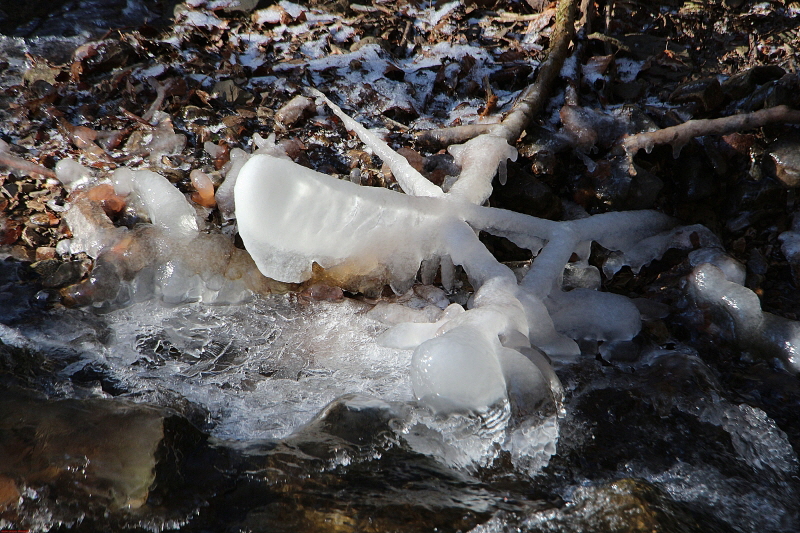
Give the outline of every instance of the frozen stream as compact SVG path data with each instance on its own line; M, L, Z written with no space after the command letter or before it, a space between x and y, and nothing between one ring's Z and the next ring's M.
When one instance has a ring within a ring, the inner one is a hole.
M438 417L414 400L409 374L412 351L383 348L375 340L388 326L371 318L368 300L310 301L301 295L258 296L238 305L168 304L151 298L105 312L51 305L61 285L44 288L25 260L0 260L0 529L63 532L409 532L536 533L540 532L795 533L800 530L800 381L782 362L736 343L732 315L696 305L686 294L693 253L734 253L716 241L668 251L658 264L635 275L625 269L602 278L603 287L631 297L642 310L642 333L617 345L581 341L581 356L553 365L566 393L562 408L510 417L505 404L481 412ZM512 21L462 2L396 2L403 23L385 40L387 2L328 12L321 2L273 2L275 10L233 15L220 9L228 0L182 1L177 21L171 19L176 2L147 0L66 0L53 3L49 14L24 10L26 18L0 36L0 133L19 156L50 165L71 158L86 164L102 179L111 174L59 131L56 120L19 104L45 88L66 122L106 133L151 128L130 118L144 115L168 82L184 81L161 104L186 147L151 162L133 141L108 150L127 164L174 169L172 184L190 198L189 169L204 168L219 181L225 176L219 152L254 149L255 133L288 141L319 170L374 186L381 175L378 162L328 114L315 109L293 124L276 125L275 113L306 84L321 88L368 125L390 131L393 146L410 139L410 130L477 121L493 87L501 111L532 77L547 39L549 19ZM587 170L569 149L556 170L554 206L575 209L569 181ZM111 61L70 59L76 48L111 27L140 28L107 35L108 50L122 52ZM509 186L496 188L512 198L533 182L527 167L509 165ZM757 226L777 213L731 203ZM557 132L562 93L542 121ZM200 211L219 239L220 210ZM776 257L785 225L769 229ZM169 22L168 37L140 26ZM781 191L775 205L790 206L794 196ZM618 68L646 63L620 55ZM470 295L464 290L447 296L465 305ZM754 254L747 275L767 259ZM739 194L726 184L720 203ZM66 253L65 264L75 266L81 260ZM770 181L766 178L746 183L755 189ZM508 422L509 440L495 430ZM83 65L82 81L67 81ZM447 159L432 152L429 163ZM409 298L405 305L432 304ZM800 234L800 214L791 233ZM22 178L7 183L31 186Z
M285 296L274 296L232 306L205 306L200 303L170 308L156 301L144 302L100 316L106 329L103 343L67 312L64 323L42 333L43 338L67 340L86 354L86 359L71 366L68 372L79 372L81 365L100 365L108 368L109 377L116 379L134 395L145 397L168 391L186 399L208 411L214 437L241 441L284 437L306 423L329 402L347 393L360 393L390 401L407 400L412 397L408 377L411 352L378 347L373 338L385 327L363 315L371 306L348 300L337 303L319 302L308 304L298 303Z
M283 295L231 306L184 305L168 306L150 300L104 314L71 310L4 315L3 344L4 366L20 364L15 344L43 358L31 377L17 367L16 376L48 392L49 404L5 385L0 400L0 451L13 458L31 423L41 435L69 435L53 450L37 447L28 462L44 456L55 466L69 453L83 454L102 467L107 455L131 458L109 471L88 469L63 492L26 493L22 524L42 532L61 522L80 532L114 526L199 531L224 525L234 531L329 531L330 520L381 523L380 530L429 531L430 524L447 531L475 527L475 533L498 532L512 526L524 531L607 531L610 525L631 516L667 531L750 531L757 523L762 531L795 531L798 463L790 438L763 409L737 402L693 350L686 346L650 350L635 363L605 367L588 361L557 369L568 390L564 416L557 425L557 454L531 478L500 460L485 467L447 465L446 443L419 429L407 431L414 415L407 369L411 352L377 347L374 339L385 327L365 315L368 305L353 301L307 303ZM770 389L756 383L748 394L783 395L782 406L763 396L764 407L780 420L794 414L798 399L796 383L762 373ZM79 495L85 490L103 491L111 482L112 494L138 509L101 511ZM136 502L132 479L147 478L155 473L147 506ZM15 276L6 266L4 291L23 289L7 281ZM73 503L65 506L64 496L78 490ZM147 448L157 441L156 463ZM75 429L52 425L59 417ZM146 405L168 407L166 412L147 410ZM3 475L17 475L7 462ZM5 513L3 525L18 524Z

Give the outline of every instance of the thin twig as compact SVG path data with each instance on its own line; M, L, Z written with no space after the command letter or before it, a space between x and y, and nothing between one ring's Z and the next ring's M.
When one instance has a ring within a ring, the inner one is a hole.
M522 14L503 12L495 16L489 17L492 21L513 22L526 22L533 21L537 20L543 16L543 13L526 14Z
M153 130L154 126L147 121L128 110L120 106L120 112L127 117L136 122Z

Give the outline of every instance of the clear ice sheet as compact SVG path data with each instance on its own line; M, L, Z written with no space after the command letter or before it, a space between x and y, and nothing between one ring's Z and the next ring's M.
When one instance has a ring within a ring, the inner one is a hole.
M408 374L411 352L377 346L374 339L386 327L364 316L367 306L354 301L301 303L287 296L258 297L247 304L220 306L193 304L170 307L151 300L103 315L110 337L105 344L87 352L86 364L94 357L101 358L134 395L146 398L164 391L171 391L206 409L213 422L212 436L224 439L247 440L284 437L312 418L329 402L344 394L359 393L387 400L407 400L412 397Z

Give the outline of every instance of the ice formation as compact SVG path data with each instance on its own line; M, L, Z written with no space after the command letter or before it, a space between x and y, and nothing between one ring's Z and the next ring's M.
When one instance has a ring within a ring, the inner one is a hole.
M57 178L73 189L73 199L64 217L72 233L72 239L59 242L59 252L75 254L83 252L97 260L89 279L65 290L67 300L77 305L117 306L158 296L167 303L198 301L213 303L231 303L245 301L254 292L268 292L278 286L257 273L248 254L234 247L229 238L221 234L201 232L196 209L166 178L153 171L119 168L111 175L112 193L138 219L151 222L130 230L113 223L102 203L96 200L95 191L102 188L110 189L109 183L95 180L89 171L76 162L64 160L57 167Z
M691 296L701 305L723 315L722 319L717 321L723 330L731 331L736 341L746 350L751 350L781 360L791 372L800 372L800 322L790 320L762 311L758 296L751 290L727 278L724 271L710 263L704 263L695 268L689 279Z
M588 242L596 241L611 249L627 251L644 239L669 228L675 223L669 218L654 212L616 213L563 222L553 222L479 205L491 191L491 179L502 162L515 156L515 150L500 136L490 143L482 139L451 148L462 166L461 177L447 193L430 183L381 140L331 105L335 113L377 154L388 163L404 190L412 194L403 195L384 189L363 188L348 181L338 180L278 157L263 155L251 157L238 174L235 189L236 217L243 242L264 275L286 282L303 282L312 276L315 263L343 284L385 279L399 292L408 288L423 264L435 264L444 257L463 267L476 291L469 311L452 306L436 322L398 324L381 338L396 347L414 348L410 377L416 398L440 415L470 414L503 420L508 405L531 405L545 397L558 405L561 386L545 359L535 350L542 348L549 356L574 356L580 352L574 339L628 340L637 334L641 323L637 308L624 297L581 288L565 293L560 288L561 274L576 251L585 262ZM476 229L503 236L539 255L520 284L511 270L494 259L477 238Z
M443 286L452 287L453 265L462 266L474 290L468 309L442 296L420 311L380 304L370 315L393 326L378 338L385 347L412 351L409 377L416 401L424 408L406 417L406 441L454 465L488 464L500 449L508 451L520 469L534 474L555 451L562 388L549 360L571 359L580 354L579 341L627 342L637 335L642 324L639 309L628 297L598 291L600 272L587 262L592 241L612 252L602 269L610 276L626 265L636 271L671 248L701 248L691 253L695 300L719 306L734 323L737 337L747 346L767 347L797 370L797 324L761 312L754 295L742 286L743 268L724 253L716 237L703 226L677 227L671 218L653 211L616 212L557 222L481 205L491 193L492 179L516 153L499 126L495 131L449 149L462 171L446 191L428 181L372 131L361 126L318 92L312 95L323 99L351 130L388 165L406 194L340 180L295 164L273 138L253 137L258 148L251 154L235 148L212 199L207 176L193 175L195 203L218 205L224 218L235 219L248 254L234 247L226 235L205 233L195 206L157 172L119 169L111 177L114 191L138 217L151 223L131 230L112 224L103 208L89 197L100 183L91 172L72 162L60 162L57 175L77 196L66 216L74 238L62 245L62 251L85 252L97 260L92 276L67 295L79 303L105 301L120 304L158 296L170 303L193 301L223 303L244 301L252 291L266 292L319 277L349 290L366 291L387 283L398 293L406 293L418 276L430 282L439 268ZM532 252L536 259L522 279L493 257L477 237L478 230L501 236ZM207 143L206 150L213 156L218 147Z

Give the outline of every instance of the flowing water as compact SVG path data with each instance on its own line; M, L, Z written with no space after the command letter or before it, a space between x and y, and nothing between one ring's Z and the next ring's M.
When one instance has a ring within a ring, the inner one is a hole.
M644 349L637 360L610 365L590 358L557 370L568 392L562 415L541 420L528 437L546 442L555 454L529 469L521 468L494 443L489 419L437 420L410 400L408 369L411 352L377 347L374 339L385 327L364 315L369 306L355 301L307 302L287 296L266 297L235 306L171 305L148 301L102 314L84 310L39 310L33 301L35 293L19 264L5 261L3 270L2 391L0 398L0 480L13 495L3 502L2 527L86 531L121 527L146 530L225 531L519 531L794 531L798 526L797 494L798 390L796 379L759 366L723 375L688 345Z

